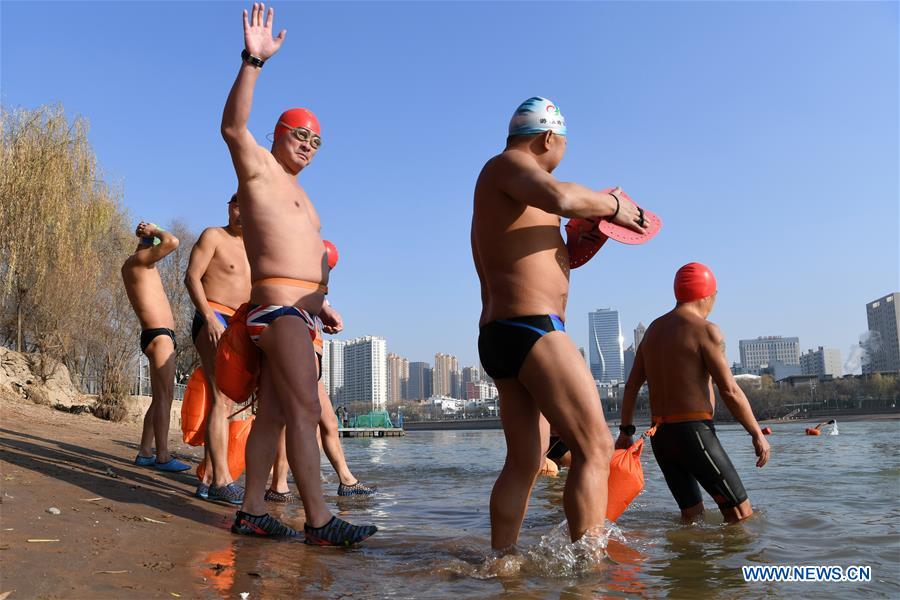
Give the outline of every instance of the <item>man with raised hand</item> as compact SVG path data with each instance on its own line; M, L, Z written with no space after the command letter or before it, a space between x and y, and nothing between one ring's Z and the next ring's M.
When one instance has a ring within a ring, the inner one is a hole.
M694 518L704 512L700 485L711 495L727 522L736 522L751 516L752 509L742 482L716 435L713 419L715 400L711 384L715 383L726 406L751 436L759 468L767 463L770 451L769 445L755 418L747 398L734 379L727 361L724 338L718 327L707 319L714 307L718 284L710 269L701 263L689 263L677 271L674 283L676 306L649 326L637 350L633 368L626 384L622 405L620 435L615 448L629 448L633 442L635 405L638 392L646 380L649 385L653 427L649 433L654 455L684 519Z
M532 97L521 104L512 116L505 150L487 162L476 183L471 238L474 261L480 280L483 306L478 345L481 362L498 387L501 419L507 445L506 461L490 498L492 548L503 551L516 544L533 484L543 464L548 432L541 424L542 412L573 455L563 500L571 540L576 541L589 532L597 535L604 522L607 500L607 483L612 445L592 375L574 343L565 333L564 322L569 286L569 255L560 231L560 217L606 218L636 231L643 231L643 220L636 206L616 189L607 194L577 184L560 182L551 175L564 156L567 140L565 121L558 108L546 98Z
M238 307L250 299L250 269L244 246L238 201L235 193L228 202L228 224L223 227L210 227L204 230L192 250L185 278L185 283L195 308L191 332L212 396L212 405L207 416L204 455L206 466L203 479L198 485L196 496L206 499L223 501L239 505L243 500L244 490L232 480L228 464L228 419L233 403L216 387L215 360L218 341Z
M172 457L168 449L168 437L172 399L174 395L175 359L176 342L174 317L159 274L156 264L176 249L180 241L170 233L152 223L141 222L137 227L135 233L139 240L136 250L123 264L121 271L127 295L141 325L140 348L149 360L152 400L144 418L142 437L135 464L141 466L152 466L160 471L177 472L188 470L190 466ZM157 446L155 456L153 452L154 440Z
M250 336L260 350L259 410L246 447L247 478L244 502L232 526L233 533L297 538L300 534L268 515L264 498L268 474L274 461L281 428L286 426L286 454L305 509L305 542L320 545L353 545L377 532L374 526L355 526L332 515L323 498L316 431L321 413L317 387L317 362L313 346L317 314L327 321L329 307L323 306L329 272L326 253L320 233L319 217L306 193L297 181L297 175L308 166L323 142L317 118L307 109L290 109L279 117L270 151L258 145L247 127L255 85L265 62L277 52L285 39L286 31L272 38L273 10L255 2L250 15L244 10L244 49L239 73L228 97L222 117L221 131L229 149L237 176L245 245L250 265L252 284L250 306L246 322Z

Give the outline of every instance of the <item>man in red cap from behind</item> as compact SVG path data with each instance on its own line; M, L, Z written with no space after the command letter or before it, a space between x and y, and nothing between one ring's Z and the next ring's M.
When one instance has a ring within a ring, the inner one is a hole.
M637 394L644 382L648 382L653 426L650 433L653 452L684 518L689 519L702 514L704 508L700 491L700 485L713 497L727 522L736 522L751 516L752 508L742 483L716 435L713 422L714 398L711 382L715 382L725 405L751 436L759 468L765 465L769 457L769 445L754 416L748 401L732 375L726 358L724 337L718 327L706 319L713 309L717 292L716 279L709 268L699 263L689 263L676 272L674 287L677 304L673 310L652 322L636 352L635 361L625 389L617 448L630 448L635 430L633 417Z
M261 147L247 128L255 85L265 62L280 50L287 31L272 38L273 10L255 2L250 14L243 12L244 42L240 69L223 111L221 129L236 171L244 241L251 272L250 310L246 315L247 332L260 351L259 407L246 450L247 478L243 504L232 526L233 533L273 537L301 537L299 532L283 524L267 513L264 497L268 475L274 461L282 429L286 428L287 458L302 499L305 514L304 539L309 544L346 546L360 542L375 533L376 527L352 525L333 515L324 501L316 432L321 414L317 383L317 361L313 345L317 314L326 327L337 325L340 319L325 302L330 269L317 212L296 176L308 166L322 144L320 123L308 109L292 109L279 116L271 149Z

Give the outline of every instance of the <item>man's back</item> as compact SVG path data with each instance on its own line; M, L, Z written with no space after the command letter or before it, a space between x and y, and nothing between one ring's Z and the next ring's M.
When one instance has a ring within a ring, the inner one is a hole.
M471 237L473 256L481 283L483 307L481 324L500 318L521 315L553 314L564 315L568 292L569 256L560 232L560 217L526 204L526 199L513 198L504 191L509 180L520 176L523 171L540 168L535 161L521 152L512 150L493 157L484 167L476 184Z
M675 309L652 322L638 348L649 385L651 410L654 417L663 417L681 414L703 412L712 413L714 405L709 373L703 358L701 345L703 339L709 335L707 329L711 323L696 315Z

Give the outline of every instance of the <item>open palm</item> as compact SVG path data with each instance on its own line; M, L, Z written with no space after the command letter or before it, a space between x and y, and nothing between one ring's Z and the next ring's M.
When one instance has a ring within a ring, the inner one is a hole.
M267 15L264 3L254 3L249 18L247 10L243 11L244 36L245 48L250 54L266 61L279 50L286 36L286 30L282 30L275 39L272 35L272 28L274 17L274 9L270 7Z

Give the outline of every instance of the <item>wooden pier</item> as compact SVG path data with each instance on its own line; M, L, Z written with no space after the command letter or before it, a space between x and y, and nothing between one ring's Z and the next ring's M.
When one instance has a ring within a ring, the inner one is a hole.
M367 437L398 437L406 435L404 429L400 428L380 428L358 427L339 428L339 435L346 438Z

